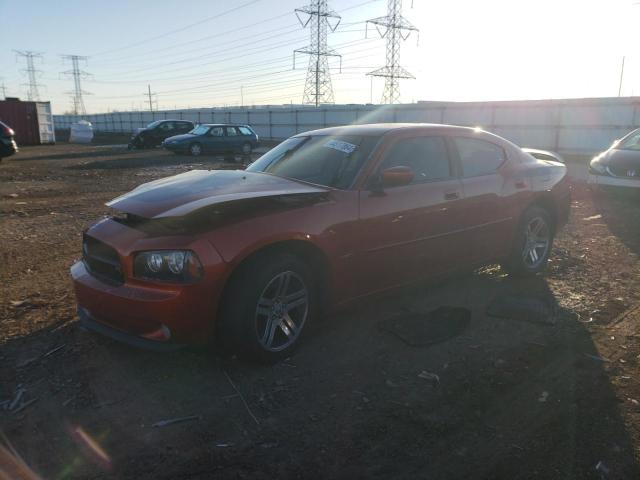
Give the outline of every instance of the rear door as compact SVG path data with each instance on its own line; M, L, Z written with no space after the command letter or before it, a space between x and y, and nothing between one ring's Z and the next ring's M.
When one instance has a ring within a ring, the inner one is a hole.
M414 179L410 185L388 188L383 191L364 189L360 191L360 218L362 237L362 290L380 290L442 273L457 267L461 249L460 238L456 234L458 227L462 197L462 186L454 167L446 140L443 136L421 136L413 134L400 137L387 146L382 154L382 160L373 177L383 170L395 166L408 166L414 171Z
M188 122L180 121L182 122L174 122L174 131L173 135L179 135L187 133L193 129L194 128L192 123Z
M209 132L201 137L201 142L203 146L204 151L211 152L218 152L224 150L225 146L225 139L224 128L220 126L215 126L210 128Z
M174 130L174 122L170 121L165 121L160 124L153 130L155 143L158 144L167 138L171 136L175 135Z
M226 138L225 142L226 148L225 150L232 151L239 151L244 140L242 136L238 130L234 125L225 127L226 134Z
M508 169L507 154L501 145L484 139L467 136L450 136L454 153L459 161L464 195L464 213L463 221L469 248L471 263L482 263L503 256L509 247L513 220L504 192L506 179L504 174Z

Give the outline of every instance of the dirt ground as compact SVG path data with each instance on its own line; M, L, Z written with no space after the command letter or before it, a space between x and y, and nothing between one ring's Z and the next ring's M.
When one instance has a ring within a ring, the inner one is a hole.
M196 160L159 151L127 152L121 148L60 145L26 148L0 166L0 428L10 446L44 479L76 478L319 478L640 479L640 308L640 220L638 200L591 192L583 184L575 183L570 224L559 232L547 274L527 280L509 278L494 266L435 285L419 286L381 298L371 299L313 324L296 355L274 366L261 366L196 349L160 355L127 347L78 328L68 269L81 252L81 230L109 212L103 203L143 182L191 169L217 167L221 159ZM425 313L443 305L469 308L471 321L451 339L427 346L410 346L383 327L390 318L409 313ZM551 302L551 314L542 319L498 318L485 314L490 301L504 294L528 294ZM162 420L195 416L181 423L153 427Z

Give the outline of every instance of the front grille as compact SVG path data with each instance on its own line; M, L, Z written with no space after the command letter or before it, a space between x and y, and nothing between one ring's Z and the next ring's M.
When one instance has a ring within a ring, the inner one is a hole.
M624 178L632 180L640 180L640 167L619 165L613 165L609 167L609 171L613 176L618 177Z
M83 237L83 260L89 272L94 276L108 283L120 285L124 282L124 278L121 264L119 256L116 250L104 243L86 234Z

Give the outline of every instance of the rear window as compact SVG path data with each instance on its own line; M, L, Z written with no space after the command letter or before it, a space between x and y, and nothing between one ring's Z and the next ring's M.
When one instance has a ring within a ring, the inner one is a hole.
M462 168L463 177L472 177L492 174L496 172L506 159L504 151L500 146L480 139L465 137L454 137L454 141L459 155Z

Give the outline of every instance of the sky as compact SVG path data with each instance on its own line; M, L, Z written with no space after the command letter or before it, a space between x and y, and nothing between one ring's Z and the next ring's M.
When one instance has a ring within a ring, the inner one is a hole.
M41 100L51 100L54 113L63 113L71 109L72 79L62 73L72 67L60 57L65 53L89 57L80 67L89 74L81 80L87 113L148 109L148 84L153 94L154 109L270 104L302 103L308 57L296 54L294 70L293 51L309 44L309 31L301 26L293 11L310 0L188 0L112 0L108 1L84 0L28 1L0 0L0 18L4 19L0 33L0 89L4 83L7 95L26 98L25 62L13 50L42 52L42 58L36 61ZM621 95L640 95L640 55L636 55L637 27L640 16L640 0L403 0L403 16L417 28L401 45L401 65L416 77L401 82L401 102L432 101L475 101L618 96L622 59L626 57ZM385 64L386 41L365 20L386 15L387 0L330 0L328 5L342 17L336 31L328 35L328 45L342 55L342 69L337 58L330 61L335 103L380 103L385 80L365 75Z

